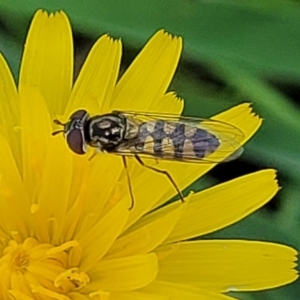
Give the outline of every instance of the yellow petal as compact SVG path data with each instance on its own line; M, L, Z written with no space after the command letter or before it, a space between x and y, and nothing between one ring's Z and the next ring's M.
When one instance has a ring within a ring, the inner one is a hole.
M170 300L170 298L167 293L164 295L152 295L148 293L134 292L135 291L131 292L115 292L110 294L109 300Z
M213 232L239 221L261 207L271 199L276 193L278 189L276 178L276 174L274 170L263 170L230 181L213 187L198 193L191 196L181 217L170 235L165 242L168 243L176 241L189 239L198 236Z
M182 47L182 41L180 37L174 37L160 29L149 41L119 81L113 95L112 107L115 109L124 110L133 110L148 111L152 107L156 108L156 105L165 93L171 81L177 66Z
M14 156L18 165L19 169L21 169L21 162L20 160L21 156L20 131L16 129L20 124L19 100L17 92L15 83L9 68L5 60L0 53L0 76L1 80L0 91L0 114L2 117L0 122L0 126L1 133L6 139L9 143L11 147Z
M69 202L68 202L72 176L72 158L62 139L57 139L53 137L48 144L48 147L42 172L42 180L39 186L39 190L37 202L39 209L35 213L36 220L39 220L35 227L39 230L42 228L41 219L44 218L44 224L46 222L45 226L49 226L49 231L52 243L57 244L59 240L65 219L65 216L68 209ZM38 218L39 214L41 218Z
M83 220L88 216L88 224L85 222L83 232L88 231L99 221L99 215L103 213L104 206L110 203L114 204L114 198L121 199L123 194L118 194L119 186L121 185L120 180L121 173L124 172L121 158L106 154L102 154L89 161L85 157L73 156L74 165L73 169L71 193L69 199L70 207L66 214L64 225L64 230L62 233L64 240L69 240L74 239L74 234L80 227ZM125 195L128 197L127 207L130 207L129 193L126 179L122 182L126 189Z
M91 284L87 285L89 289L95 289L100 288L104 290L115 291L129 291L144 287L154 280L158 272L157 259L155 254L151 253L151 254L133 256L109 260L103 260L97 269L91 270L89 273L91 277Z
M72 293L68 293L69 298L73 300L89 300L94 299L89 296L90 295L85 295L80 292L70 292ZM97 299L97 300L100 298L95 298L95 300Z
M63 12L59 12L49 15L40 9L35 15L28 33L20 71L19 88L21 95L23 86L27 86L37 88L44 97L51 114L55 114L62 113L68 100L72 84L73 68L73 45L71 28L67 17Z
M28 287L27 287L25 282L24 283L24 287L23 285L21 289L20 287L18 291L15 287L14 290L10 290L9 293L11 297L11 294L14 298L15 299L26 300L30 300L33 298L28 296L24 293L19 291L23 290L21 291L25 291L28 293L26 294L31 294L31 293ZM19 278L17 279L21 280ZM26 281L24 279L22 280ZM15 275L14 277L16 277ZM19 277L21 276L17 276Z
M218 293L210 291L204 289L194 288L196 287L181 284L168 282L158 281L156 280L146 287L140 290L151 295L168 295L173 300L213 300L232 300L236 298L234 298Z
M72 184L70 198L70 206L74 203L77 198L81 195L86 198L84 201L84 205L89 212L91 205L95 209L95 199L99 201L101 206L106 203L106 201L110 199L111 194L116 192L116 190L120 182L120 176L125 175L124 166L120 157L115 155L104 153L98 153L95 155L89 152L85 155L79 156L75 154L69 149L68 149L73 158L73 167ZM63 139L62 136L58 136L57 139ZM99 200L100 197L102 201ZM86 195L82 194L86 193Z
M150 106L149 111L154 112L152 113L157 113L161 114L163 119L164 114L168 114L181 115L182 112L184 107L184 103L183 99L179 98L174 92L170 92L164 95L163 95L159 101L154 101L152 105Z
M109 105L118 74L121 56L121 44L120 40L115 40L108 35L104 35L97 41L91 50L81 70L78 78L72 91L66 112L68 114L74 110L83 107L88 109L92 113L96 113L100 114L109 110Z
M178 206L167 212L163 209L157 211L147 216L140 222L138 222L133 226L117 240L109 251L107 255L108 258L114 257L131 256L129 255L148 253L162 243L170 233L174 227L178 220L181 213L182 205Z
M204 288L213 291L227 292L232 291L249 291L269 289L281 286L287 284L296 280L298 276L296 270L294 269L297 252L292 248L278 244L254 241L230 240L216 240L212 241L201 241L180 243L173 245L163 246L156 251L159 258L160 271L157 278L159 280L191 285L200 288Z
M42 172L48 146L51 135L52 127L48 109L47 109L43 95L40 93L39 89L33 88L23 87L20 97L20 102L21 124L20 128L22 141L21 140L22 146L23 179L32 198L35 198L39 184L42 178Z
M101 219L92 228L83 225L82 228L74 238L79 241L85 251L85 255L81 263L81 270L85 271L95 266L102 258L106 253L120 233L122 232L124 225L127 219L129 213L127 203L126 201L120 201L114 208ZM86 218L87 222L89 217L87 214Z
M28 233L28 227L24 224L29 224L29 219L30 199L24 186L17 167L9 145L2 135L0 135L0 154L1 158L0 163L0 204L1 208L0 212L1 228L5 232L11 234L14 232L19 235L20 233L24 238Z

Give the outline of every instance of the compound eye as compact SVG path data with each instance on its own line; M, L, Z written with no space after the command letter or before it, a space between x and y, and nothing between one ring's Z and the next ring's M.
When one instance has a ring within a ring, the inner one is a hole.
M87 111L85 110L77 110L77 111L73 113L70 117L70 120L77 119L82 119L87 115Z
M81 130L77 129L72 129L66 136L66 138L69 148L74 152L81 155L86 153L85 145L84 140L83 133Z

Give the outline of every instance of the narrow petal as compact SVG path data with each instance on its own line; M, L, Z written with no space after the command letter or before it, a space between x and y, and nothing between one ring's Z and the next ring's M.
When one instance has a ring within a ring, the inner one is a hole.
M82 230L83 234L99 222L99 216L103 214L104 207L110 203L115 205L114 201L123 197L124 193L128 200L127 206L130 207L130 196L126 180L121 180L121 175L124 171L121 158L106 154L102 154L93 158L92 162L83 157L74 156L73 158L74 164L72 178L72 185L70 189L69 208L65 216L64 229L62 233L64 240L74 239L74 234ZM120 186L125 188L125 193L119 192ZM86 218L89 220L87 224Z
M67 17L63 12L59 12L49 15L40 9L34 16L27 38L20 71L19 90L22 93L23 86L38 88L40 92L45 98L48 107L52 115L62 113L68 100L72 85L73 67L73 45L71 28Z
M180 37L174 37L160 29L149 41L119 81L113 95L112 107L116 109L125 110L136 110L149 111L150 107L155 107L158 102L165 93L172 79L178 63L182 47L182 41Z
M44 164L52 129L49 113L43 96L37 88L22 87L22 92L20 95L20 102L21 124L20 128L21 132L23 175L23 179L32 198L34 198L38 190L39 184L42 178L42 172Z
M277 183L275 170L263 170L230 181L213 187L198 193L191 195L186 207L180 219L172 232L165 242L166 243L188 239L216 231L237 222L247 216L261 207L271 199L275 195L279 188Z
M182 206L178 206L165 213L164 209L159 210L145 217L142 221L137 223L132 227L116 241L112 247L107 255L108 258L114 257L131 256L129 255L148 253L162 243L170 233L174 227L180 217Z
M136 200L136 204L134 209L130 215L127 226L131 225L145 213L155 206L158 206L177 195L177 193L174 187L168 178L164 175L148 169L142 166L134 160L131 160L129 164L129 170L134 193ZM216 165L216 163L212 163L200 161L200 163L188 163L172 161L166 161L160 160L156 161L152 159L143 159L144 163L161 170L165 170L171 175L177 186L181 190L183 190L197 179L201 177ZM232 108L214 117L219 120L233 125L241 130L244 134L244 139L239 143L243 144L250 139L260 126L262 122L260 118L253 113L249 104L245 103ZM139 173L135 172L139 168ZM151 194L149 195L149 190L151 190Z
M256 114L252 110L251 103L243 103L220 113L210 118L216 120L230 124L240 129L244 134L244 138L242 144L246 143L260 127L262 123L262 119Z
M115 40L108 35L104 35L97 41L91 50L81 70L78 78L72 91L66 112L69 114L74 110L83 107L87 108L91 113L99 113L108 111L111 98L116 82L118 74L121 57L121 44L120 40Z
M184 103L183 99L179 98L174 92L170 92L164 95L158 100L160 101L156 101L151 105L149 110L154 113L158 113L162 115L162 119L164 115L164 114L177 115L181 115L184 107Z
M156 280L146 287L140 290L151 295L167 295L172 298L167 299L178 300L233 300L236 299L222 294L210 291L204 289L194 288L196 287L181 284L168 282L158 281Z
M85 271L95 266L102 258L104 256L115 240L122 231L125 223L127 219L129 213L127 203L126 201L120 201L114 208L101 219L99 221L96 225L91 228L83 227L81 231L75 237L80 243L85 251L85 255L81 263L81 270Z
M19 100L15 83L10 70L5 60L0 53L0 76L1 80L0 89L0 114L2 117L0 123L0 127L1 133L6 139L9 143L19 168L21 169L21 162L20 160L21 156L20 131L16 129L20 124Z
M21 178L9 145L5 139L0 134L0 154L1 158L0 163L0 204L1 208L0 213L1 225L1 230L12 235L13 232L24 237L29 233L29 223L30 200Z
M113 292L115 293L111 293L109 297L109 300L170 300L170 298L167 293L164 295L156 295L147 293L137 292Z
M65 217L68 207L68 202L72 176L72 157L69 151L65 146L65 143L63 139L57 139L52 137L49 143L42 172L42 180L39 186L39 191L37 201L38 210L34 212L37 223L35 227L38 231L42 228L41 224L46 222L45 226L49 226L49 237L51 237L51 242L57 244L65 221ZM38 234L43 241L42 236ZM44 222L40 221L44 218Z
M76 155L69 149L68 149L73 158L73 165L72 184L70 198L70 207L74 202L79 194L83 194L84 190L89 195L86 195L85 206L89 209L90 202L94 206L95 199L100 197L103 199L102 203L105 203L115 191L125 174L124 167L121 157L106 153L95 153L89 152L85 155L80 156ZM63 140L63 136L58 136L54 138Z
M73 300L90 300L91 298L89 295L85 295L80 292L72 292L68 294L68 297ZM105 298L104 300L106 300Z
M180 243L173 245L163 246L157 250L159 260L160 272L157 278L159 280L191 285L200 288L204 288L213 291L227 292L232 291L248 291L261 290L273 288L288 284L296 280L298 276L296 270L294 269L297 252L292 248L278 244L253 241L231 240L216 240L214 241L201 241Z
M91 289L100 287L104 290L115 291L128 291L133 290L144 287L154 280L157 274L158 270L157 262L157 258L155 254L151 253L152 254L141 255L109 260L103 260L97 269L90 271L91 284L87 287Z

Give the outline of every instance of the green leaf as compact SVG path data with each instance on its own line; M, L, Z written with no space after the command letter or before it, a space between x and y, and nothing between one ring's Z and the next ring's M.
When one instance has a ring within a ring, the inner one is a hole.
M107 31L115 37L121 36L126 41L141 46L150 35L160 28L165 28L172 33L183 35L185 42L185 56L198 61L205 59L216 61L226 61L252 70L260 74L294 78L300 78L300 58L299 54L300 44L300 6L290 1L276 1L272 0L256 1L208 1L148 0L144 1L134 0L116 0L112 1L102 0L77 1L55 0L50 1L40 0L27 0L25 5L24 1L18 0L13 1L3 0L0 3L0 12L2 20L10 27L23 34L34 11L41 8L50 11L63 10L69 15L75 30L86 34L94 38Z

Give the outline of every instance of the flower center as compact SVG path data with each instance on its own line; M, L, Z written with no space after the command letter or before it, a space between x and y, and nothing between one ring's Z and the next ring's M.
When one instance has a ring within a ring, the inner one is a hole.
M24 274L27 271L27 267L29 266L30 257L28 253L24 251L20 251L20 252L16 254L14 261L15 270L16 272L20 271L19 272Z
M78 272L78 268L71 268L62 273L56 278L55 282L55 286L59 287L62 283L64 280L68 280L72 282L74 285L75 289L79 289L85 286L90 280L88 276L88 275L83 272Z
M80 291L89 283L90 279L86 273L80 272L79 268L73 266L69 266L70 258L69 254L73 255L79 245L77 241L69 241L57 247L46 243L41 244L33 238L27 238L23 243L19 243L15 240L11 240L3 251L2 257L0 259L0 268L1 280L0 299L11 299L11 295L18 299L32 299L36 297L39 299L49 299L49 297L55 299L64 300L68 299L67 294L73 291Z

